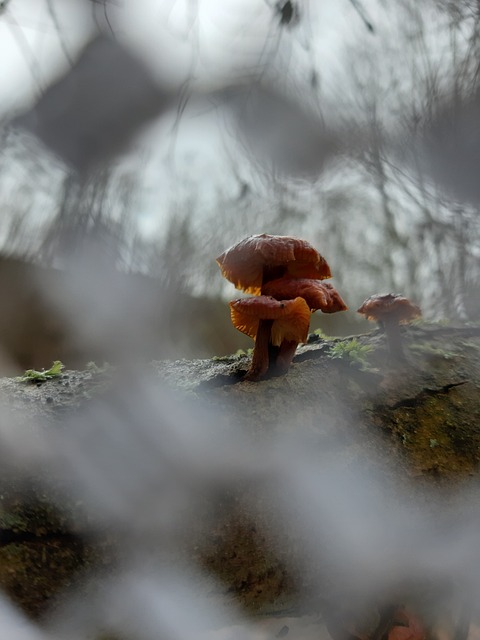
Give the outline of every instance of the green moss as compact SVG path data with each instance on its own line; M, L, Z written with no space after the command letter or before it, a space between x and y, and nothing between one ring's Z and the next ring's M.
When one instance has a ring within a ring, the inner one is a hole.
M0 529L5 530L5 529L15 531L24 531L28 530L29 522L23 514L14 513L8 512L0 512Z
M38 370L30 369L26 370L23 375L15 378L16 382L44 382L51 379L60 377L64 368L64 366L62 362L58 360L55 360L49 370L36 371Z
M233 362L238 360L244 356L251 356L253 352L253 349L248 349L246 350L242 349L238 349L234 354L223 356L213 356L211 361L218 362Z
M433 344L429 343L417 343L410 345L409 350L419 355L423 355L449 360L459 356L458 352L450 351L445 350L441 348L433 346Z
M467 349L473 349L479 351L480 351L480 344L477 338L477 341L476 341L472 339L470 340L463 340L460 342L461 346Z
M408 456L413 474L434 474L442 477L465 476L471 474L478 468L479 460L480 433L478 431L475 416L470 420L469 413L452 401L452 395L466 392L452 391L448 394L441 394L418 401L414 406L396 408L392 414L392 428L399 438ZM469 404L470 400L464 400L464 404Z
M325 332L323 329L319 328L313 331L313 335L317 336L325 340L328 340L329 338L329 337Z
M349 361L351 365L357 365L362 371L370 370L370 365L367 358L369 354L373 351L373 347L370 345L361 345L355 338L347 341L340 341L330 348L328 355L333 359L340 359Z

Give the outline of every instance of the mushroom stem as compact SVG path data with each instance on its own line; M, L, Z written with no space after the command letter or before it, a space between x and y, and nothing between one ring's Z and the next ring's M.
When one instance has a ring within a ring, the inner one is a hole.
M295 353L298 344L299 343L295 341L283 340L280 346L274 362L271 367L276 375L281 375L287 372L289 368Z
M244 377L244 380L256 381L263 377L268 370L269 366L269 346L273 321L274 320L260 320L255 340L255 344L253 352L253 356L251 365Z
M386 319L383 322L384 329L387 339L390 354L392 358L397 361L405 361L406 359L405 354L403 349L402 338L398 321Z

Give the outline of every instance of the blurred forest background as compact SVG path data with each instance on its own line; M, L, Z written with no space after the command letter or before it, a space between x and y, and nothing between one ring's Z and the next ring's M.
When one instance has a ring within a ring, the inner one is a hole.
M89 545L99 546L98 568L65 592L67 604L52 604L43 627L28 622L0 593L0 636L40 640L55 638L106 638L110 630L122 637L198 639L202 628L218 630L215 601L197 600L197 575L208 580L207 593L226 597L228 626L242 618L208 566L196 558L211 546L223 573L227 560L238 568L239 590L261 594L250 567L254 560L281 609L291 561L300 577L310 566L321 612L332 613L336 638L468 638L478 637L478 361L477 327L451 331L453 326L480 321L480 185L480 0L0 0L0 376L62 360L68 370L86 367L38 385L3 378L0 411L1 500L0 513L0 577L19 601L24 591L49 600L57 566L76 573L64 553L63 542L87 559ZM384 371L322 358L302 363L283 379L233 385L236 363L195 362L141 366L153 360L222 356L253 345L230 324L228 301L240 295L221 275L214 259L232 244L256 233L295 235L310 242L326 257L349 312L313 317L328 335L354 334L372 328L355 311L368 295L399 292L421 306L425 319L450 324L445 329L415 328L411 333L421 350L410 362L387 362ZM436 635L393 623L396 606L424 597L440 615ZM383 600L388 607L376 620L349 616ZM195 548L195 558L179 568L184 540ZM227 637L274 637L237 632ZM443 603L451 598L451 625ZM246 553L235 554L237 535ZM415 586L406 602L399 594ZM22 558L34 558L25 571Z
M127 284L118 316L147 305L159 345L169 344L170 357L206 357L229 353L252 345L231 327L227 302L238 295L222 278L214 259L231 244L255 233L293 235L307 239L329 260L335 285L351 309L340 316L322 316L314 321L330 335L354 333L365 328L354 312L367 295L397 291L417 302L429 320L475 321L479 319L480 232L478 172L479 138L480 2L471 0L336 0L311 2L262 0L232 1L227 9L210 2L141 2L135 7L118 2L72 2L69 10L54 1L42 3L43 23L30 2L3 0L0 10L0 25L14 35L13 46L23 59L27 89L17 103L8 99L0 116L0 187L2 214L0 221L0 340L13 367L47 366L58 357L70 367L107 356L99 345L86 354L84 344L52 304L48 292L55 288L59 273L75 263L77 255L92 250ZM16 117L44 95L50 83L73 70L84 46L99 32L130 48L174 94L171 106L141 125L121 153L97 162L87 173L71 167L14 122ZM55 43L53 70L41 70L41 45L46 31ZM73 6L92 20L82 37L75 40L69 12ZM155 35L169 42L168 56L162 58ZM166 353L151 346L146 351L151 358ZM141 39L148 43L146 53L138 47Z

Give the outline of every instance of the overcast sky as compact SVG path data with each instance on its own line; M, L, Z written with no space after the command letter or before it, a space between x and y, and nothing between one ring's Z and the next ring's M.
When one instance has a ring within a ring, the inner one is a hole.
M272 2L264 0L115 0L108 4L106 17L102 5L84 0L9 0L0 14L0 78L2 89L2 113L17 107L43 90L54 77L66 70L97 25L108 31L111 27L118 38L128 43L162 79L169 76L175 81L184 78L193 72L203 82L224 82L226 77L233 78L243 67L265 61L271 49L277 46L278 31ZM352 18L352 6L349 0L324 0L301 3L305 18L293 37L299 50L315 34L315 57L320 59L322 76L326 81L337 65L342 44L351 32L363 27L357 15ZM373 7L377 4L369 0L364 5Z
M354 37L371 38L350 0L314 0L300 2L302 19L294 29L281 29L273 0L119 0L111 0L106 7L88 0L9 0L0 17L0 79L1 91L0 116L20 110L41 94L56 77L66 72L85 44L98 28L112 33L139 57L162 84L169 81L178 86L193 77L205 91L244 80L245 70L276 67L277 78L296 85L305 81L313 68L318 73L323 95L345 90L341 84L342 50ZM215 121L196 116L182 118L181 129L175 134L176 158L165 151L172 139L172 120L153 123L139 144L149 146L150 162L141 170L143 200L137 214L138 223L147 235L158 232L164 225L163 215L179 190L191 187L187 182L194 175L194 188L202 187L201 198L207 210L211 199L217 197L219 189L236 196L238 186L223 154L224 132ZM365 0L371 19L379 18L378 0Z

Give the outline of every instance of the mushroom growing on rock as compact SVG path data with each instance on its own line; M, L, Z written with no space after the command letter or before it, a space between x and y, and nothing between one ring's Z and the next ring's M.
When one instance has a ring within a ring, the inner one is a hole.
M288 370L298 344L307 340L311 312L319 309L326 313L345 310L347 307L334 287L321 281L332 276L326 261L313 246L306 241L293 237L262 234L249 237L228 249L217 258L217 262L224 276L238 288L257 297L236 300L230 303L232 321L235 327L255 340L255 345L252 364L244 379L259 380L269 372L284 373Z
M347 307L341 297L332 284L317 280L305 278L296 278L286 275L281 278L271 281L265 284L262 289L264 294L271 296L278 300L287 300L292 299L298 296L302 297L307 303L312 312L319 310L325 313L333 313L346 310Z
M331 277L330 269L326 261L313 246L306 241L293 237L262 234L248 237L225 251L217 258L217 262L221 269L223 276L234 284L236 288L255 295L264 293L262 288L265 283L287 274L297 278L305 278L322 280Z
M391 356L398 360L405 360L400 329L400 324L407 324L416 318L421 317L421 311L419 307L411 302L405 297L399 294L390 294L374 295L366 299L357 311L366 317L366 319L376 321L384 328L388 343Z
M240 299L230 302L232 323L240 331L253 338L255 342L252 363L244 378L246 380L258 380L266 374L269 369L277 373L284 373L288 369L298 344L307 340L311 312L307 303L301 296L291 300L279 301L270 296L262 295L260 296Z

